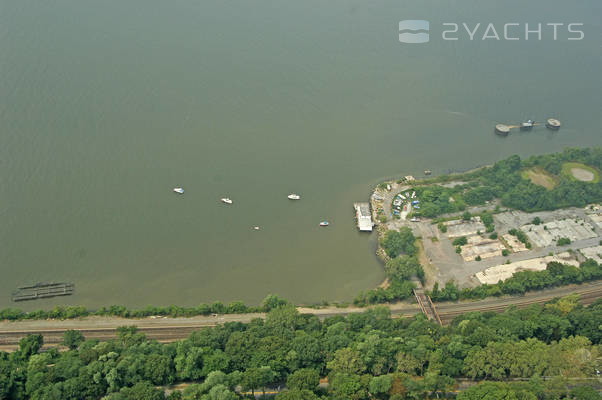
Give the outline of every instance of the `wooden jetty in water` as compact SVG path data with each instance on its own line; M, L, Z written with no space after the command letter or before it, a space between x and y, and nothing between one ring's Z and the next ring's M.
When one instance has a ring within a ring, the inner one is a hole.
M74 291L74 283L60 282L58 283L38 283L34 285L19 287L16 291L12 293L12 300L16 302L18 301L33 300L52 297L72 295Z

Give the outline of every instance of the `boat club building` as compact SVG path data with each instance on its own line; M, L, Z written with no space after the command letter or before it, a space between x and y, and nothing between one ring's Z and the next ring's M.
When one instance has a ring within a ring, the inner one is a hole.
M370 206L367 202L365 203L354 203L354 207L356 211L356 216L358 227L360 231L366 231L371 232L373 228L373 224L370 210Z

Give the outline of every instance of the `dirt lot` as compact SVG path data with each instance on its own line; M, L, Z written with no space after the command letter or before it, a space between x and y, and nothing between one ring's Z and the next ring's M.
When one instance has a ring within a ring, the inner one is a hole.
M522 176L529 179L533 183L544 187L548 189L552 189L556 186L556 182L555 178L540 168L532 168L522 172Z
M562 172L566 175L570 176L577 180L585 182L599 182L599 172L598 170L587 165L581 163L571 162L567 162L562 165Z
M451 238L473 235L480 231L480 232L484 232L486 228L484 224L480 221L480 217L473 217L470 221L456 220L444 222L447 227L447 236Z
M581 181L590 182L594 180L595 176L596 175L592 172L581 168L573 168L570 170L572 174L576 179Z

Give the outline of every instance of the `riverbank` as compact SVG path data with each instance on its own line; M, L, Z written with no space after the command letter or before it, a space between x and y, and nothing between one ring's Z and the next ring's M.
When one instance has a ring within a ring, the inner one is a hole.
M229 322L249 322L255 318L265 318L265 313L221 315L184 318L162 317L152 316L138 319L114 317L89 317L66 320L10 321L0 321L0 350L12 350L16 348L20 339L29 334L44 334L46 347L61 344L65 330L80 330L87 339L109 340L116 337L118 327L135 325L151 339L166 342L187 338L192 331ZM522 308L535 304L542 304L555 298L562 297L575 293L580 295L582 304L591 304L602 294L602 281L577 285L572 285L532 292L522 296L491 298L485 300L437 303L437 308L443 323L448 323L460 314L476 311L490 311L501 312L510 306ZM362 312L381 305L369 307L351 307L344 309L329 307L319 310L302 307L296 308L300 313L315 315L320 318L325 318L338 315L343 316ZM422 312L417 304L399 302L399 303L385 305L394 317L409 317Z
M374 190L371 200L379 234L379 246L377 253L385 265L389 260L383 256L382 240L388 232L409 228L420 241L422 251L419 260L425 275L423 281L427 289L432 289L436 282L441 288L449 282L460 289L476 288L485 283L484 270L488 268L492 271L506 268L502 264L520 263L537 266L539 258L569 250L575 255L567 263L578 265L591 255L600 240L602 244L602 225L598 223L601 216L588 205L602 200L602 187L594 180L580 181L567 174L567 166L598 171L600 147L585 149L565 149L562 153L534 156L524 159L514 156L489 166L484 166L461 173L417 180L411 177L380 183ZM534 249L509 244L513 234L525 239L528 235L535 244ZM554 186L534 179L524 172L533 170L544 172L554 180ZM530 223L533 219L544 229L538 234ZM580 195L571 195L578 189ZM555 241L562 237L565 243Z

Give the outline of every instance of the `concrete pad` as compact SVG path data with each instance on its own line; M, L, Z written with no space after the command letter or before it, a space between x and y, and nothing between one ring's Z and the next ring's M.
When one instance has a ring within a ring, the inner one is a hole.
M569 238L572 242L597 237L593 226L582 219L565 219L561 220L555 220L537 225L529 224L521 226L521 230L526 233L532 243L537 247L545 247L553 245L560 238L565 237Z
M526 251L528 250L525 245L525 244L519 241L515 236L508 234L504 234L502 237L505 241L510 247L510 249L514 252L521 252Z
M462 246L461 254L465 262L474 261L478 255L483 259L484 259L502 255L502 251L504 247L499 240L485 239L478 235L467 238L469 244Z
M594 221L599 228L602 229L602 214L593 214L589 216L592 221Z
M548 263L554 261L579 267L579 264L570 253L564 252L553 256L549 256L520 261L508 264L503 264L488 268L483 271L475 273L475 277L483 284L494 284L500 281L503 281L511 277L514 273L527 270L534 271L542 271L546 269Z
M602 263L602 245L597 245L599 246L594 246L586 248L579 249L579 251L584 257L594 259L597 263Z

